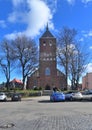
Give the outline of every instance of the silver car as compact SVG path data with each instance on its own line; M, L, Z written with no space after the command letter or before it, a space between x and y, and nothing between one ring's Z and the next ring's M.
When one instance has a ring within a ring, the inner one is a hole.
M7 101L7 97L5 93L1 92L0 95L0 101Z
M73 99L78 100L82 100L83 98L83 96L81 92L75 92L77 93L73 93Z
M65 100L71 100L69 101L76 100L82 100L83 98L83 96L81 92L69 92L65 93Z

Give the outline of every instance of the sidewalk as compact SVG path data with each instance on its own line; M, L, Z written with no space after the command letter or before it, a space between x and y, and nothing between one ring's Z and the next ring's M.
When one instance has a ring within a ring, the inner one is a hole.
M36 97L32 97L22 98L22 101L33 100L39 101L42 100L50 100L50 96L38 96Z

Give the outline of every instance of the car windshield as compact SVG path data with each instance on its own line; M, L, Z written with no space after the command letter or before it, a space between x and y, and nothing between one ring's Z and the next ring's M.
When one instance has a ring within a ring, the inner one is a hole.
M0 96L5 95L2 93L0 93Z
M16 93L14 94L12 95L14 96L20 96L20 94Z
M70 94L74 92L72 92L65 92L65 94Z
M63 94L62 92L55 92L54 94L58 95Z

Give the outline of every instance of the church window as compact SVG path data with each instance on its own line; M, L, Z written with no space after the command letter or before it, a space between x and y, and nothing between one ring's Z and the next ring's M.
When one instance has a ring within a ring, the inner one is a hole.
M49 76L50 74L50 68L47 67L45 70L45 75Z
M49 46L52 46L52 43L50 43Z
M34 86L38 85L37 84L37 80L34 80Z
M47 58L47 61L49 61L49 58Z
M44 40L43 43L46 43Z
M44 40L43 42L43 46L46 46L46 42Z
M49 45L52 46L51 42Z
M46 46L45 42L43 45L44 46Z
M51 56L52 56L52 53L48 54Z
M52 46L52 40L49 41L49 46Z
M43 58L43 61L46 61L46 58Z

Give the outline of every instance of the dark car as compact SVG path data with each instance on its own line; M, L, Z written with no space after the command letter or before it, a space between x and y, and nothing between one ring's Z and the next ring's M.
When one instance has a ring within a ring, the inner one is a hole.
M21 101L21 94L17 93L14 93L11 98L12 101Z
M72 101L73 99L73 92L69 91L71 92L66 92L65 95L65 100L69 100Z
M92 90L86 90L81 93L84 95L90 95L91 94L92 96Z

